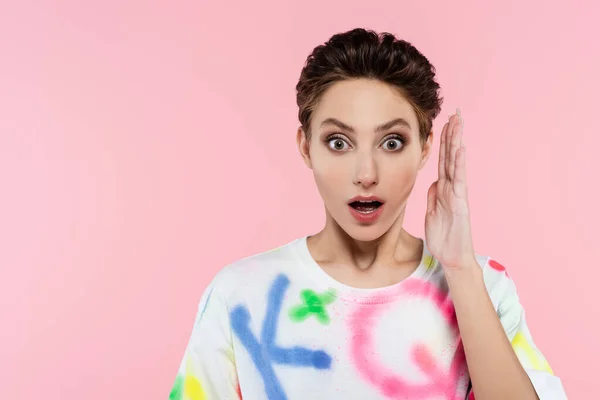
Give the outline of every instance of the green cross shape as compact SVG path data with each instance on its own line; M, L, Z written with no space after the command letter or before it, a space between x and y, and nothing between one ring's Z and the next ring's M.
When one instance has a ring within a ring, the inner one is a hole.
M300 294L303 304L294 306L289 310L289 317L295 322L301 322L308 318L309 316L314 315L321 324L327 324L331 321L326 309L326 306L335 300L335 291L330 290L322 294L318 294L314 291L309 289L305 289Z

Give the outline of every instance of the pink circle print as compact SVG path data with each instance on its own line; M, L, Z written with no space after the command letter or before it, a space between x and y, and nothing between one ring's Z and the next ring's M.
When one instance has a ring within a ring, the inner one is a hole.
M398 286L397 297L420 298L428 299L434 303L457 339L456 349L449 368L439 365L430 350L423 344L415 343L410 350L411 362L428 378L426 382L415 383L405 378L398 372L390 370L376 357L373 328L391 302L381 301L379 294L361 303L352 314L349 323L352 334L351 345L351 357L358 371L363 378L374 386L386 397L392 399L424 399L434 396L442 396L447 399L452 400L459 399L461 395L458 390L459 378L467 373L466 362L462 342L460 338L454 307L448 295L440 290L432 283L411 277ZM463 400L466 394L462 394ZM387 292L386 297L391 294Z

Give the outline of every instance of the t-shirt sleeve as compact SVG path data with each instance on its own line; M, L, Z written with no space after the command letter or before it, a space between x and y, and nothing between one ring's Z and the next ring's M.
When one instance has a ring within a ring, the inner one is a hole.
M241 399L236 369L232 343L228 309L225 299L219 290L218 283L219 274L216 278L212 281L202 294L191 335L169 396L169 400L184 400Z
M484 278L492 301L496 307L501 323L522 366L529 377L540 400L560 400L567 399L561 380L554 373L548 361L535 344L525 318L525 311L520 302L515 284L503 265L488 256L483 265ZM467 399L475 399L471 392Z

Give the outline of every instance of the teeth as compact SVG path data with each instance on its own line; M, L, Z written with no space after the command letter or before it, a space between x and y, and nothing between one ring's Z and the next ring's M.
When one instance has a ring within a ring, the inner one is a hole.
M371 209L367 210L355 210L358 212L363 214L367 214L371 213L375 211L375 209Z

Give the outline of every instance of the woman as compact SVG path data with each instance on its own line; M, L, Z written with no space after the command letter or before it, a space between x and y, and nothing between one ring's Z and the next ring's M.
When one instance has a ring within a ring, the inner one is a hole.
M416 48L394 36L360 29L333 36L326 44L316 47L308 59L297 86L300 125L296 139L303 161L312 170L326 209L326 226L315 235L302 237L279 248L229 264L216 275L202 296L192 334L170 399L354 399L551 399L566 398L561 384L532 340L513 281L499 262L473 252L467 194L463 122L459 112L449 118L441 133L438 180L429 188L424 240L413 236L402 228L406 204L418 174L430 156L433 141L432 122L442 108L433 66Z

